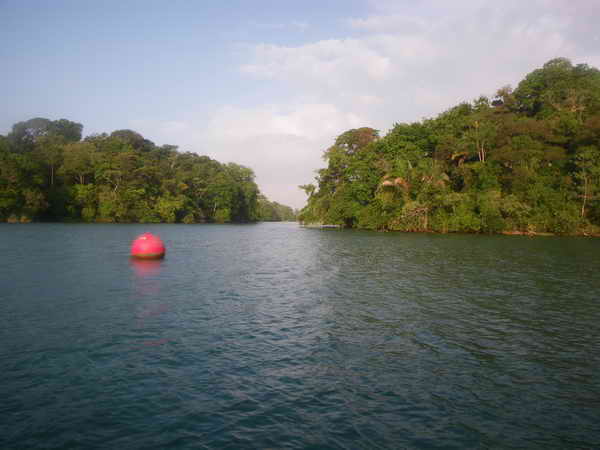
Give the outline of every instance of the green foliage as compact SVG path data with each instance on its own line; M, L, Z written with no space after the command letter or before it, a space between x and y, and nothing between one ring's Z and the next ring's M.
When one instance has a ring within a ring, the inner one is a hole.
M55 121L51 121L45 118L34 118L27 121L17 123L13 125L12 130L7 137L12 150L17 153L26 153L32 151L39 142L40 138L49 137L57 137L67 142L75 142L80 140L83 127L81 124L62 119Z
M546 63L543 68L538 69L527 75L514 92L514 96L517 101L516 108L523 113L540 118L548 118L554 116L573 117L577 122L600 112L600 71L583 64L575 66L566 58L556 58Z
M272 202L262 195L259 195L257 209L258 220L263 221L295 221L297 214L291 207L280 204L276 202Z
M178 152L175 146L168 145L158 146L132 130L118 130L110 134L91 135L81 140L82 125L63 119L52 121L41 117L15 124L7 137L0 136L0 221L61 220L95 222L139 222L148 223L246 222L260 220L294 220L295 215L291 208L270 202L260 194L251 169L233 163L222 164L205 156Z
M462 103L432 119L410 124L396 124L388 134L380 139L376 131L369 128L353 129L341 134L323 154L328 167L318 170L317 183L300 186L308 195L307 205L300 211L299 220L304 222L340 224L346 227L380 230L495 233L514 232L586 233L600 228L600 71L583 64L575 65L563 58L556 58L529 74L514 91L508 85L499 89L492 100L482 96L471 102Z
M214 216L214 218L215 222L219 223L223 223L228 222L231 220L231 212L229 208L221 208L217 210L216 209Z

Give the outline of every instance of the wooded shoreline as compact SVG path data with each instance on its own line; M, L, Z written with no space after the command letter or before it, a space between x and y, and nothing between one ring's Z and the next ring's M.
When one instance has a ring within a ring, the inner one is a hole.
M395 233L412 233L435 234L443 235L448 234L486 235L526 236L529 237L585 237L600 238L600 233L589 233L585 232L564 234L558 233L513 230L513 231L506 230L504 231L488 233L482 232L469 232L459 231L455 232L426 230L375 230L376 232ZM307 224L299 223L301 227L312 229L327 229L365 231L375 231L373 230L357 228L350 228L339 225Z
M296 213L292 208L269 200L259 191L252 169L233 163L223 164L208 157L189 152L181 152L173 145L158 146L132 130L118 130L111 133L93 134L82 139L83 125L64 119L52 121L44 118L36 118L14 124L7 136L0 136L0 222L61 221L115 223L220 223L291 220L295 219Z
M448 233L453 232L541 236L546 235L600 236L600 71L585 64L574 65L566 58L557 58L527 75L514 90L509 86L501 87L492 98L481 96L471 102L464 102L432 118L412 123L398 123L382 138L378 131L367 126L343 132L323 154L328 167L318 170L316 183L299 186L308 194L308 205L299 213L299 220L306 223L324 223L365 230Z

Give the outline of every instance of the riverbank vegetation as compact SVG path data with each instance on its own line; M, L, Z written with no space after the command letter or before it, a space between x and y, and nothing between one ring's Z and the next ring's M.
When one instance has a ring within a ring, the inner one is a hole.
M457 105L434 118L412 123L398 123L381 139L377 130L367 127L345 131L323 154L328 166L318 171L315 184L300 186L308 195L308 204L298 215L301 222L335 224L347 227L378 230L456 232L595 234L600 233L600 71L585 64L573 65L568 59L558 58L527 75L514 90L509 86L501 87L493 98L480 97L474 101Z
M274 201L269 201L266 197L259 193L258 200L258 215L261 221L270 221L274 222L287 221L296 221L297 212L292 208L288 206L280 204Z
M179 152L175 146L167 145L158 146L132 130L117 130L110 134L91 135L82 140L82 125L65 119L53 121L43 118L34 118L14 125L7 136L0 136L0 221L25 222L36 220L102 222L179 222L188 223L211 222L247 222L265 220L288 220L294 217L294 210L270 201L260 194L251 169L233 163L223 164L207 157L188 152Z

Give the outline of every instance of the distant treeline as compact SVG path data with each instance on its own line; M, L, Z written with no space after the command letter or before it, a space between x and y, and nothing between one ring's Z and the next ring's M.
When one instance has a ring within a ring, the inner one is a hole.
M297 213L291 207L280 204L274 201L270 201L262 195L259 195L258 200L258 215L261 221L296 221Z
M323 155L329 166L318 171L317 183L300 186L309 196L307 206L300 212L299 220L309 223L319 222L366 229L398 231L556 233L597 234L600 230L600 71L585 64L573 65L568 59L558 58L527 75L514 91L509 85L499 89L493 98L481 97L472 102L459 104L434 118L410 124L396 124L385 137L380 138L377 130L369 128L352 129L342 134Z
M25 222L34 220L102 222L178 222L189 223L212 222L248 222L264 220L295 220L294 210L270 201L260 194L251 169L233 163L223 164L204 156L189 152L181 153L172 145L158 146L132 130L119 130L109 134L95 134L82 139L82 125L65 119L53 121L43 118L34 118L14 125L7 136L0 135L0 221Z

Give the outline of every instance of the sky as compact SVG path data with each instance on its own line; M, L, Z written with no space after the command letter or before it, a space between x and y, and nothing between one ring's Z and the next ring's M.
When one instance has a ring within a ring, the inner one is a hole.
M368 125L384 135L397 123L418 121L436 115L457 104L483 95L492 96L500 86L516 85L527 74L556 56L600 68L600 0L454 1L414 0L305 0L301 2L251 0L183 1L0 0L0 134L7 134L14 123L36 117L72 120L84 124L84 135L131 128L159 145L168 144L224 162L234 162L253 168L260 190L270 199L300 209L305 203L305 195L297 185L314 182L315 172L326 165L321 156L341 132Z

